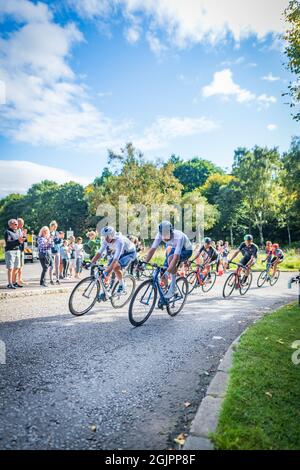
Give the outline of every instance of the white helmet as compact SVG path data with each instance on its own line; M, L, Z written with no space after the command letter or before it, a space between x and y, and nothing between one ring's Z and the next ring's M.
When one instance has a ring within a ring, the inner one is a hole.
M169 221L163 220L159 225L159 233L164 237L172 237L174 231L173 226Z
M115 236L116 232L114 228L110 226L104 226L101 231L101 235L105 237L110 237L108 238L113 239Z

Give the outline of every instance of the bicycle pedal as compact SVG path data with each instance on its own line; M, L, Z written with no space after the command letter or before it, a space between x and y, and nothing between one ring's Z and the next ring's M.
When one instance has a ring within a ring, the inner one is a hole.
M164 310L164 306L162 302L159 300L157 306L158 309L163 310Z

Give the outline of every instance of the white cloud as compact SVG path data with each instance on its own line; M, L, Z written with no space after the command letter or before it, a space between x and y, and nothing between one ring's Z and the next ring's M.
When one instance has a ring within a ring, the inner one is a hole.
M133 44L139 41L140 37L140 31L136 26L132 26L125 31L125 36L128 42L132 44Z
M5 83L6 95L6 103L0 107L0 132L17 141L33 144L58 145L69 145L88 148L104 148L117 138L118 143L122 132L126 131L131 124L127 121L118 123L105 116L91 103L85 85L79 81L68 62L72 48L85 39L73 23L61 26L53 22L51 13L44 4L34 4L26 0L7 2L0 1L0 19L11 15L15 21L23 22L8 35L0 39L0 80Z
M37 183L45 179L52 180L60 184L71 181L77 182L83 185L89 184L90 180L76 176L65 170L38 164L27 161L0 161L0 198L12 193L26 193L26 192L32 184Z
M254 34L260 40L270 33L281 33L284 29L282 14L284 9L287 5L287 0L263 0L254 0L250 1L242 0L228 0L224 1L214 0L111 0L109 9L108 1L96 0L68 0L70 4L81 16L99 18L103 16L108 16L121 11L125 18L129 15L137 15L146 17L151 26L152 32L154 27L163 33L169 42L183 48L189 44L208 40L213 43L223 40L229 32L237 42Z
M241 56L234 60L227 60L222 62L221 65L221 66L228 67L236 65L242 65L240 64L244 63L245 59L243 56Z
M219 96L223 99L227 100L231 97L235 98L238 103L244 103L257 102L261 106L268 107L277 101L274 96L269 96L265 94L258 96L252 92L246 89L241 88L241 86L234 82L233 77L232 71L229 69L225 69L215 73L211 84L203 87L202 91L202 95L205 97Z
M262 81L263 80L271 82L274 82L280 80L280 77L274 76L271 72L267 75L262 77Z
M144 151L162 148L167 146L171 140L178 138L187 137L204 133L209 132L219 127L218 124L211 120L205 117L194 118L186 117L159 117L153 124L146 129L141 137L133 137L132 140L135 146Z
M14 18L18 21L35 22L46 22L52 20L52 14L47 5L41 2L35 4L27 0L0 0L0 20L5 16L10 16Z
M70 7L75 9L81 17L88 19L92 19L96 17L107 16L111 11L111 4L110 0L66 0Z
M268 130L270 131L274 131L278 129L278 126L275 124L269 124L267 127Z
M0 105L4 105L6 102L6 89L5 82L1 80L0 81Z
M265 94L263 94L257 97L257 99L258 103L262 106L266 108L268 108L271 104L275 104L277 102L277 98L273 96L269 96Z
M224 98L231 96L235 97L238 102L241 103L252 101L255 99L255 95L248 90L241 88L238 84L234 83L232 73L230 69L224 69L223 71L215 72L213 80L211 84L203 88L202 93L204 97L209 97L219 95Z
M157 36L150 32L148 32L146 36L146 38L151 50L155 55L159 57L165 52L166 52L167 48L158 38Z

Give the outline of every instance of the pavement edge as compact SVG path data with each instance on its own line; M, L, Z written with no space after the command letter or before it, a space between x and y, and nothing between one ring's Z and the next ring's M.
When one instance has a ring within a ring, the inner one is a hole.
M224 356L221 360L216 373L207 390L206 396L203 399L199 407L192 423L189 435L183 447L183 450L213 450L214 448L209 436L216 431L220 412L226 393L230 375L230 370L232 366L233 355L242 336L244 335L248 328L246 328L231 344Z

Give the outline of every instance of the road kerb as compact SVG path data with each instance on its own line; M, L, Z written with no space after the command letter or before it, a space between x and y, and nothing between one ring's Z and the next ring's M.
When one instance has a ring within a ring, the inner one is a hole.
M195 417L192 423L190 433L182 450L213 450L213 444L209 436L216 431L220 412L223 401L225 397L229 379L230 370L232 366L233 354L239 342L241 337L247 330L247 329L233 341L220 363L218 367L217 372L209 386L207 392L198 409Z
M16 289L15 291L11 292L5 292L7 291L1 292L0 290L0 300L6 300L16 298L22 298L30 296L44 295L49 294L66 293L71 292L71 291L74 287L75 286L71 286L69 287L50 288L48 289L43 288L29 289L27 290L26 288L22 289Z

